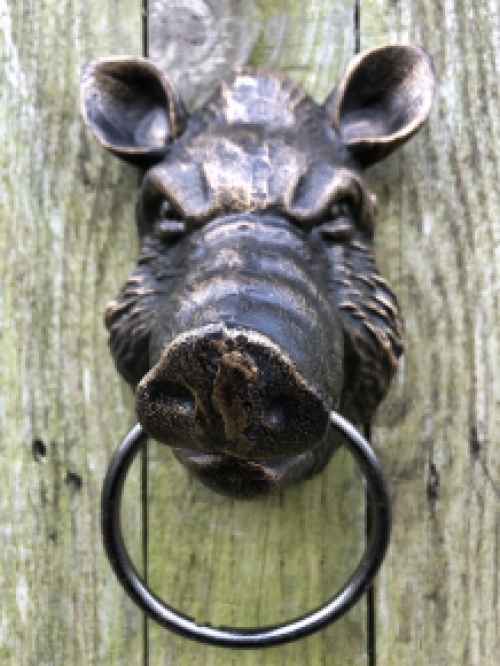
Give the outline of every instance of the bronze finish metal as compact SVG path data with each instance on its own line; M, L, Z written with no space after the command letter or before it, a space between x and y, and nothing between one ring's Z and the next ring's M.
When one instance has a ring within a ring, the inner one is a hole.
M138 419L149 434L173 447L176 457L202 481L219 492L240 497L262 496L322 470L338 444L327 426L329 410L336 409L354 423L367 422L386 393L403 349L403 326L397 299L375 267L373 249L376 204L361 172L399 147L422 125L430 111L435 83L431 59L419 47L391 44L357 55L323 106L316 103L289 78L247 68L233 72L203 107L190 116L166 75L145 58L119 57L91 62L82 76L81 99L84 119L102 145L117 156L141 167L144 176L138 199L137 218L141 249L138 265L106 312L111 350L121 375L136 389Z

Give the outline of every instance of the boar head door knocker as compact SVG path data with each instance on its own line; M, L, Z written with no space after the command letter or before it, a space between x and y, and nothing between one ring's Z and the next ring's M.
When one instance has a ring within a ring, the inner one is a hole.
M412 136L429 115L435 86L432 61L421 49L400 44L374 48L353 58L344 76L322 106L316 103L288 78L247 68L232 73L203 107L190 116L168 78L148 59L123 57L94 61L87 66L82 77L82 108L85 121L105 148L144 170L136 211L141 252L137 266L105 314L111 350L120 373L135 388L138 423L124 438L111 461L103 489L102 524L106 550L116 574L133 600L156 621L181 635L212 644L237 647L265 647L302 637L339 618L359 599L377 573L389 542L390 506L386 485L373 450L349 422L366 423L387 391L403 347L401 318L396 298L375 267L373 252L375 204L361 171L389 154ZM148 434L171 447L176 458L206 485L218 492L237 497L259 497L320 472L342 439L358 462L366 478L372 501L373 536L359 565L343 589L323 606L282 625L249 629L202 626L157 599L135 571L123 543L119 521L121 493L128 468Z

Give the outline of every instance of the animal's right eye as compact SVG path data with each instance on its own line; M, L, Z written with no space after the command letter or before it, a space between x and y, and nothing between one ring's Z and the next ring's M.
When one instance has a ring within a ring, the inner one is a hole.
M319 230L324 239L334 242L339 242L347 240L353 236L355 230L354 215L354 206L352 201L345 199L333 204L330 208L327 221L320 225Z
M161 240L166 242L176 240L186 232L186 223L176 217L176 213L172 206L168 201L164 201L161 205L158 216L154 224L154 235Z

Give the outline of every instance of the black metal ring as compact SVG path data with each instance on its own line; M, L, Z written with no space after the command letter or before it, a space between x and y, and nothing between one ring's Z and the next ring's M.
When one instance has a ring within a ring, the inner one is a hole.
M311 634L340 618L359 600L373 580L384 558L389 542L391 519L390 499L384 478L376 456L368 443L352 425L336 412L330 412L330 422L344 437L349 449L356 459L367 481L371 502L371 536L367 549L356 570L344 587L331 599L322 606L300 617L279 625L255 628L213 627L209 625L199 625L193 620L165 604L149 590L136 571L124 546L119 517L122 492L126 476L130 466L147 436L140 424L136 424L121 442L111 460L103 487L101 508L102 534L107 555L118 578L126 591L139 607L159 624L180 635L201 642L218 646L238 648L260 648L286 643Z

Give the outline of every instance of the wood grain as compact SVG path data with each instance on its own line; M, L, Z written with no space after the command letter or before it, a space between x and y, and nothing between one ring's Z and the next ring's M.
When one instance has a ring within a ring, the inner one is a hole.
M364 503L362 482L347 455L341 451L321 477L285 491L281 496L258 502L238 502L216 496L192 479L163 446L150 447L148 497L148 576L151 587L167 601L200 622L238 626L257 626L291 619L325 602L347 578L364 549ZM187 44L189 32L177 33L176 24L170 24L168 50L164 49L158 25L169 24L171 5L161 0L150 0L149 55L177 80L191 106L195 106L214 89L222 75L236 64L246 63L281 70L303 84L316 99L322 100L333 87L354 50L354 4L319 1L305 3L279 1L271 2L175 2L175 17L180 26L197 26L196 46ZM366 663L365 610L363 602L337 624L308 639L290 645L265 650L238 652L189 643L151 624L149 628L149 664L153 666L199 664L210 666L267 664L348 666ZM235 32L227 31L227 25L235 26ZM222 59L220 53L233 54Z
M395 521L392 546L377 585L377 664L494 666L500 653L499 571L500 430L499 333L500 200L498 191L500 142L499 133L500 10L497 2L360 0L348 2L274 0L201 0L194 2L148 0L152 15L170 25L169 49L151 39L150 52L183 86L192 107L207 97L222 74L235 63L261 65L290 73L318 100L323 100L356 48L355 8L359 3L361 49L393 40L422 44L434 57L441 89L429 128L400 152L367 175L379 198L378 263L400 298L407 322L407 352L391 395L380 410L374 436L394 497ZM262 652L233 653L188 643L151 625L146 643L140 614L126 599L103 556L99 530L99 490L109 456L134 417L132 396L115 373L107 348L101 313L136 261L133 202L138 178L132 169L105 155L82 128L77 105L78 73L87 59L118 53L142 53L140 1L0 0L1 101L0 106L0 432L0 588L0 662L18 666L168 664L366 664L365 608L361 605L333 628L299 643ZM343 579L362 546L363 504L359 480L343 453L335 458L326 474L266 502L243 504L217 498L194 483L164 449L151 446L148 497L149 579L155 589L190 614L216 622L251 624L288 618L325 600ZM123 523L136 563L141 564L141 515L139 474L131 475ZM182 23L199 27L191 43Z
M140 53L140 13L136 0L43 1L0 0L0 62L2 91L0 109L0 285L0 530L2 541L0 552L0 663L18 666L121 665L143 664L142 618L123 595L104 556L99 529L99 499L101 482L110 454L133 419L133 404L128 391L118 380L108 352L102 314L106 301L116 292L136 251L133 206L137 175L103 153L83 128L78 109L78 75L86 60L118 52ZM136 557L140 556L140 500L137 475L131 479L124 522L136 528L130 538Z
M362 49L385 42L404 41L422 45L434 58L439 84L439 93L429 128L404 149L369 175L379 197L378 261L400 298L407 326L407 354L391 396L380 410L375 442L390 480L395 508L393 542L377 586L377 664L493 666L500 655L499 590L500 575L499 534L500 423L499 340L499 287L500 229L498 181L500 148L498 75L500 62L499 38L500 10L497 2L392 2L388 0L361 0L360 33Z

